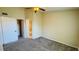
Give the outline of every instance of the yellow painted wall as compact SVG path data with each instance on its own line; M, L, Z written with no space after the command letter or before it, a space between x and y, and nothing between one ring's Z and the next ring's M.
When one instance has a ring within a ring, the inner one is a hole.
M54 11L56 12L53 11L47 12L43 14L43 36L48 38L52 40L54 40L61 43L74 47L77 47L78 49L79 45L78 47L79 42L78 35L78 30L77 32L78 28L78 20L77 16L78 18L77 13L79 13L75 10L68 10L66 11Z

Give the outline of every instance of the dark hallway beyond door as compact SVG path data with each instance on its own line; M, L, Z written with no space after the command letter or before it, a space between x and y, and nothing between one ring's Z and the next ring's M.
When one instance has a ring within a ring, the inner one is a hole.
M23 20L17 20L18 27L19 33L18 37L23 37Z

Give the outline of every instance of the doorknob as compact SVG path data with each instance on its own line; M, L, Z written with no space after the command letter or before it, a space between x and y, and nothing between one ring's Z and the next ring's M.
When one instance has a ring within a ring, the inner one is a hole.
M16 32L16 31L17 30L13 31Z

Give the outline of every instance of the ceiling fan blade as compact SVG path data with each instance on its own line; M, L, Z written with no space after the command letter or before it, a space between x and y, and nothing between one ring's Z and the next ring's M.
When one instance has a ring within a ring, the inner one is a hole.
M46 11L46 10L42 8L38 8L41 9L39 10Z
M32 7L28 7L25 9L32 9Z

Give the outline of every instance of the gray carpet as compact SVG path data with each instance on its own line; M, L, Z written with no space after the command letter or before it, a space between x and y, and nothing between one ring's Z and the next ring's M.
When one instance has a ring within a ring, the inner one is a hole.
M41 37L34 40L24 39L22 39L22 38L16 42L11 43L7 44L4 45L4 51L77 51L79 49L71 47L57 42L51 40Z

